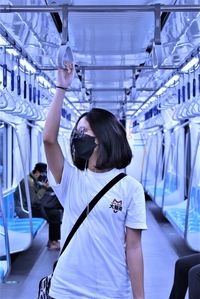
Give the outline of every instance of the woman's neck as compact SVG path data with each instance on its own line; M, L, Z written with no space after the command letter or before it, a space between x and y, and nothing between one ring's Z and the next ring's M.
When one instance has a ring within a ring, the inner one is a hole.
M103 169L101 170L96 168L96 162L97 160L96 151L94 151L88 162L88 169L93 172L99 173L103 173L108 171L112 169Z
M100 170L94 167L88 167L89 170L96 173L103 173L108 171L112 169L106 169Z
M106 169L108 168L104 169L100 169L96 168L96 163L92 163L91 159L90 161L89 159L88 165L88 169L93 172L98 173L102 173L112 170L110 169Z

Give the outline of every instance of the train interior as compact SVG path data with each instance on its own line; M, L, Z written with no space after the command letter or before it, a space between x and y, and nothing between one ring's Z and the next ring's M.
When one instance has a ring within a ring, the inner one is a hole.
M144 0L110 0L106 1L90 0L21 0L1 0L0 9L0 293L5 299L20 298L36 298L39 279L51 272L53 263L58 256L58 252L47 250L47 222L42 218L32 217L27 175L38 161L46 162L42 136L45 121L52 98L55 92L57 67L62 68L65 60L71 61L75 67L75 74L71 85L66 94L63 105L59 133L59 142L65 156L69 156L68 142L71 131L78 117L83 113L94 107L106 109L112 112L126 128L127 136L133 152L133 160L125 171L141 182L145 190L148 230L143 232L143 241L146 299L163 299L168 298L173 281L174 265L178 257L200 251L200 175L199 171L200 151L200 9L199 0L164 0L160 2ZM22 178L25 182L27 202L27 218L16 217L15 208L14 193Z

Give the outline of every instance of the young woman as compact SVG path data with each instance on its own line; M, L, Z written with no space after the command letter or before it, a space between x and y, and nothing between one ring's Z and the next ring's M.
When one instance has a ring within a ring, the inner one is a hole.
M50 292L51 297L57 299L109 299L113 298L126 299L134 297L134 299L144 299L143 272L143 259L141 243L141 231L146 228L145 202L143 189L140 183L130 176L126 176L106 193L86 218L59 259L52 278ZM60 121L61 110L65 93L71 82L73 75L73 66L66 63L66 69L59 69L57 76L57 86L55 95L47 117L44 132L44 143L48 166L48 175L49 181L64 208L63 222L61 233L61 244L62 246L75 222L83 210L96 194L113 178L118 174L131 162L132 153L126 137L125 130L113 114L105 110L96 108L82 115L77 122L71 136L70 145L73 164L72 166L64 156L57 140Z

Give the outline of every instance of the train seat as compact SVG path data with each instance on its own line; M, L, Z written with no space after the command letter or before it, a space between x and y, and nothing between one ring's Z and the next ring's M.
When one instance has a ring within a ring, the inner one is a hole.
M7 271L7 261L5 260L0 260L0 282L2 282L4 278Z
M32 240L40 230L46 223L46 220L42 218L33 218L35 217L27 218L19 218L15 216L14 197L14 190L12 190L3 197L4 206L6 215L8 235L10 251L10 253L13 253L25 250L31 245ZM0 235L4 235L3 221L2 212L0 215ZM0 256L5 255L5 245L0 250Z
M148 194L156 203L160 208L162 205L162 200L164 194L165 201L167 204L171 204L174 202L176 203L180 201L180 197L178 193L178 184L179 180L175 174L171 172L167 172L164 185L164 180L158 182L156 186L152 185L147 186L146 190ZM164 187L165 184L165 189Z
M157 182L156 191L156 196L161 196L162 198L163 190L164 181L163 180L161 181L158 183ZM147 192L152 199L154 199L155 185L150 185L146 187L147 191Z
M199 205L200 199L200 189L195 187L193 187L191 192L189 208L187 207L188 201L188 199L176 205L170 206L165 207L164 212L164 213L166 217L172 224L175 228L177 228L182 235L185 233L186 228L188 233L200 233L200 203ZM186 224L186 220L187 222L188 220L187 225Z
M8 220L7 225L8 230L13 231L25 233L30 233L31 228L30 227L30 219L28 218L14 218ZM34 238L38 231L43 225L45 221L43 218L32 218L32 220L33 232ZM3 225L3 220L4 219L0 218L0 225Z

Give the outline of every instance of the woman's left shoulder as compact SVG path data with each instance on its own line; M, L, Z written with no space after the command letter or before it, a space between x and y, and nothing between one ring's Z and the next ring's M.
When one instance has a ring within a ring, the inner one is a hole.
M142 185L137 179L130 175L128 175L126 176L124 181L127 186L127 189L131 189L135 191L136 190L143 190L143 186Z
M140 182L135 178L132 176L128 174L127 174L125 178L127 182L131 183L137 186L141 186L140 185L142 186Z

